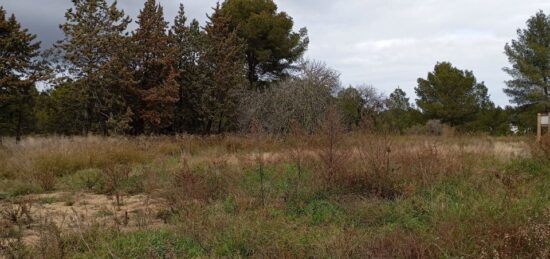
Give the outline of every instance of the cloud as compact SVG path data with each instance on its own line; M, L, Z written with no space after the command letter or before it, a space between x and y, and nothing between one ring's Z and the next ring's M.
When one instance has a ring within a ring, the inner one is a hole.
M525 21L540 9L550 12L550 0L465 0L459 1L425 0L276 0L280 10L287 12L294 20L296 28L308 27L311 41L306 57L323 61L340 72L343 84L370 84L388 94L399 86L413 97L417 78L424 77L438 61L448 61L462 69L473 70L479 81L485 81L493 100L500 105L508 105L508 97L502 92L504 81L510 78L502 71L502 67L509 66L502 50L505 44L516 37L516 30L525 26ZM15 12L22 24L38 35L47 46L63 36L57 26L62 23L64 10L70 7L70 0L5 0L3 4L8 12ZM217 1L213 0L188 0L184 2L188 17L197 19L202 23ZM119 4L131 17L135 18L144 1L130 0L118 0ZM171 21L176 14L180 1L176 0L161 0L167 20Z

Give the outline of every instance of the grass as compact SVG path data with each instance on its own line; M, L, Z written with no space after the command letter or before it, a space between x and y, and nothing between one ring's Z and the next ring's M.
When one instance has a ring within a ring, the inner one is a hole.
M138 138L134 139L89 137L28 139L19 145L9 143L0 153L0 160L6 164L0 170L0 208L17 208L16 201L40 193L70 193L76 204L83 193L131 198L141 194L158 203L148 206L128 208L112 205L94 213L78 212L82 220L72 224L63 224L40 213L41 207L64 200L55 198L34 199L36 206L30 206L33 222L15 224L0 220L0 226L15 234L0 240L0 252L6 256L24 254L32 257L105 258L244 257L389 257L393 258L476 257L486 258L549 257L550 252L550 161L543 148L529 144L529 139L520 137L498 138L469 136L433 137L392 136L351 133L331 136L330 142L319 136L291 136L287 138L234 136L201 138L191 136ZM259 149L264 158L258 159ZM139 218L151 215L152 219Z

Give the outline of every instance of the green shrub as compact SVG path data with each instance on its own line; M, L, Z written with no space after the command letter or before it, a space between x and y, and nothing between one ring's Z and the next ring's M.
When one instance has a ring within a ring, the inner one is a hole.
M84 170L80 170L73 174L64 177L60 180L68 189L77 191L80 190L86 190L93 191L97 193L101 193L105 191L105 180L102 175L102 171L97 169L86 169Z

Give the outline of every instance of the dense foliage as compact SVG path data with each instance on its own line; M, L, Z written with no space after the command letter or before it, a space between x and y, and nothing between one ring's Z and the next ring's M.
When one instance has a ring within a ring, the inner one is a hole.
M287 134L294 123L310 134L320 130L320 120L332 106L337 109L347 130L359 128L404 133L427 133L444 124L463 132L484 132L495 135L511 134L512 125L521 133L534 132L536 112L548 111L550 52L550 19L541 11L528 20L526 29L518 30L518 38L505 46L512 67L504 69L513 77L505 91L519 107L496 107L489 99L486 85L477 81L472 71L458 69L448 62L439 62L426 78L419 78L416 93L419 99L412 101L400 87L387 96L370 86L362 85L342 87L338 73L321 62L301 59L309 43L305 27L295 32L292 18L271 0L228 0L214 7L203 27L196 20L188 21L183 4L171 24L165 19L163 7L155 0L146 0L136 20L136 30L128 31L132 20L114 2L110 4L105 0L73 0L73 8L66 10L64 23L59 26L66 36L40 55L40 42L2 9L0 9L0 135L20 137L25 134L62 134L67 135L90 134L217 134L248 131L254 120L268 133Z

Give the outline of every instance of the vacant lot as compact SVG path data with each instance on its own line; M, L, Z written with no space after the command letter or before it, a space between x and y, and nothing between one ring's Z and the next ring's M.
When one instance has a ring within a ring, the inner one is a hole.
M107 138L96 137L60 138L28 138L18 145L6 139L0 149L0 257L89 258L254 257L410 257L414 258L455 257L533 257L548 258L550 254L550 159L546 148L532 144L530 138L436 137L392 136L355 133L344 135L306 136L297 134L282 139L258 134L248 136Z

